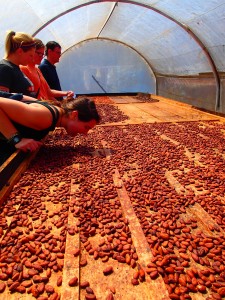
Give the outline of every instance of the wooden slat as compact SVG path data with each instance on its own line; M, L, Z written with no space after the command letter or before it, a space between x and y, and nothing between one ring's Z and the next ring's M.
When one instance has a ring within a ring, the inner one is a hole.
M5 177L4 178L4 182L8 182L0 190L0 205L1 205L9 194L11 190L16 183L20 178L22 174L28 167L33 158L35 157L38 151L35 152L30 154L24 153L21 152L21 151L17 151L11 155L4 163L0 168L0 175Z
M116 168L115 172L114 179L115 186L118 186L117 190L119 197L120 202L123 210L124 216L128 221L133 243L136 249L141 267L145 270L148 263L152 260L153 256L138 219L135 213L128 195L126 190L120 177L118 170ZM146 285L141 295L138 295L138 299L170 299L164 282L161 276L155 280L151 280L148 275L146 278Z
M66 238L66 245L64 258L63 277L61 292L61 299L71 299L76 300L80 299L80 290L79 286L80 276L80 269L79 265L80 259L80 255L79 255L75 257L74 254L75 249L80 249L80 239L79 232L74 235L70 235L67 231ZM71 211L70 212L70 207L69 205L68 218L68 227L73 226L77 223L78 219L74 217ZM68 283L70 279L75 278L73 277L78 277L78 282L77 286L73 287L69 287ZM77 190L79 186L79 185L75 184L71 181L71 195L73 195ZM73 167L78 170L79 170L79 164L75 164ZM70 201L72 201L74 196L70 196Z

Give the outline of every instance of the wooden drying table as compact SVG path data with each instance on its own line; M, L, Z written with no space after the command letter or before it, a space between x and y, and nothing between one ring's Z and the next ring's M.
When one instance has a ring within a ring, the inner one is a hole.
M82 247L82 254L74 258L74 248L81 248L81 242L79 236L79 231L75 234L67 234L64 258L63 263L63 270L57 273L53 273L49 284L55 287L55 291L61 294L61 300L72 300L85 299L85 293L79 284L74 287L68 287L68 281L75 276L78 278L80 283L84 281L89 281L98 299L101 300L106 299L107 295L112 294L115 289L114 299L127 300L163 300L170 299L166 286L161 276L154 280L147 276L145 281L136 286L131 285L131 281L134 271L129 265L120 263L112 258L106 263L102 262L100 259L96 260ZM179 122L192 121L212 121L223 124L224 118L209 113L203 112L188 105L160 97L152 96L153 102L145 102L135 97L124 96L126 97L109 97L109 105L113 105L119 108L129 119L121 122L99 125L99 127L122 126L126 127L129 124L156 123L171 123L175 124ZM128 220L129 227L134 245L137 251L139 266L145 270L147 269L146 262L150 262L153 257L149 244L143 232L130 198L118 169L116 169L113 180L123 212L124 218ZM184 218L195 217L200 229L208 234L213 235L212 228L217 225L214 219L197 203L189 207L184 214ZM16 166L11 178L7 178L5 186L0 191L1 204L4 206L3 200L6 199L17 180L19 180L23 173L28 167L35 154L29 156L22 160L18 159ZM9 300L28 299L35 299L31 294L10 293L6 287L5 293L0 294L0 299ZM176 191L178 195L184 192L185 188L174 176L173 172L167 171L166 176L169 183ZM99 156L101 154L106 159L110 159L112 154L107 145L107 142L103 141L101 151L96 151L93 155ZM2 174L6 169L15 168L15 157L20 156L18 151L0 168ZM78 222L78 218L74 218L72 211L68 209L68 226L72 226ZM55 204L48 201L45 203L50 214L59 208L59 204ZM106 265L113 266L114 273L106 277L102 274ZM76 192L79 188L79 184L71 180L70 190L72 194L76 194ZM205 299L207 295L199 293L191 293L192 299L196 300ZM80 267L80 260L84 255L87 260L87 267ZM57 288L56 283L58 276L62 276L62 285ZM102 240L101 236L96 235L92 240L98 243ZM161 135L161 139L177 142L165 135ZM74 163L73 168L79 172L79 163ZM58 235L58 229L53 227L52 234ZM101 97L95 97L96 103L101 103ZM196 155L194 159L196 164L201 164ZM12 218L8 218L8 225L10 225ZM32 224L38 226L38 219ZM5 230L0 241L2 241L6 232ZM46 226L52 225L46 220ZM192 265L195 266L195 262L192 260ZM15 210L20 210L19 205ZM54 186L51 192L54 193ZM221 228L220 232L225 233ZM191 154L187 153L191 157L193 158ZM59 183L63 186L63 182Z

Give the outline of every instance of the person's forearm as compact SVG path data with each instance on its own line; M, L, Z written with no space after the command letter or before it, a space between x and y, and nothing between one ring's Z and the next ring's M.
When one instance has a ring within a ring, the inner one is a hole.
M52 91L54 97L56 98L61 97L74 97L74 92L72 91L63 91L55 90L51 90L51 93Z
M17 130L14 126L11 121L3 110L0 107L0 121L1 119L0 126L0 132L4 135L6 139L8 139L14 135L17 131Z
M14 140L11 139L15 137L15 136L18 132L9 118L3 109L0 106L0 121L1 119L0 126L0 131L10 144L11 146L12 141L14 142ZM32 152L37 150L42 144L42 142L40 141L35 141L34 139L30 138L23 138L23 136L18 135L18 136L20 139L20 141L14 144L13 144L15 148L21 150L25 152L31 151Z
M67 93L69 92L65 91L53 90L51 90L53 95L55 98L59 97L63 97L67 96Z

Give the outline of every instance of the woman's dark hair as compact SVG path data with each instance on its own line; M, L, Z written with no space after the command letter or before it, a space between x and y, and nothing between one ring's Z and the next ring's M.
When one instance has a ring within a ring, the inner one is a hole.
M45 46L43 42L41 42L43 41L37 38L34 38L34 41L36 46L36 50L41 49L39 48L44 48Z
M90 99L86 98L79 98L81 99L64 100L61 106L65 111L66 114L70 113L70 112L75 110L78 111L78 118L80 121L87 122L91 121L92 119L96 120L96 123L99 123L101 118L100 117L99 115L94 101Z
M56 47L61 48L60 44L54 41L49 41L45 46L45 55L47 56L48 55L48 51L49 49L54 50Z

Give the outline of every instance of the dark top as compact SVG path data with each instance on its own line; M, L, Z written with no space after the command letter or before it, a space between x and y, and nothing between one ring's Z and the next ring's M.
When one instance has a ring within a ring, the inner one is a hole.
M52 115L52 124L47 128L42 130L38 130L30 128L26 126L19 124L15 122L12 122L15 127L21 135L22 137L27 138L31 138L35 140L40 140L44 138L49 132L54 130L56 126L57 122L59 118L59 112L55 106L48 104L50 103L39 101L22 101L28 104L35 103L45 106L47 108L48 108ZM6 140L2 133L0 138ZM16 101L20 101L21 100L13 99Z
M22 101L28 104L35 103L37 103L46 107L47 108L48 108L52 115L52 124L47 128L42 130L38 130L27 127L22 125L15 122L12 122L20 134L25 138L31 138L35 140L40 140L44 138L49 132L54 130L56 126L57 122L59 118L59 112L55 106L48 104L50 103L39 101Z
M13 99L18 100L22 100L23 98L23 94L21 93L12 94L12 93L0 91L0 97Z
M61 87L60 83L56 69L57 68L46 59L44 59L39 66L39 68L41 71L49 86L52 89L61 91ZM61 97L56 98L59 100L60 100L64 99Z
M34 97L33 93L34 89L32 82L24 75L18 66L4 59L3 58L0 62L0 86L3 86L8 88L10 93L22 93L26 95Z
M37 101L22 101L29 104L32 103L37 103L46 107L49 109L52 115L52 125L47 128L43 130L36 130L22 125L15 122L13 122L14 125L20 134L25 138L31 138L35 140L40 140L46 136L49 132L54 130L56 126L57 122L59 118L59 113L57 109L53 106L45 102ZM7 143L7 139L0 133L0 165L13 153L15 152L16 148L12 146ZM0 92L0 96L13 99L16 101L20 101L21 99L21 94L16 94L12 95L9 93Z

